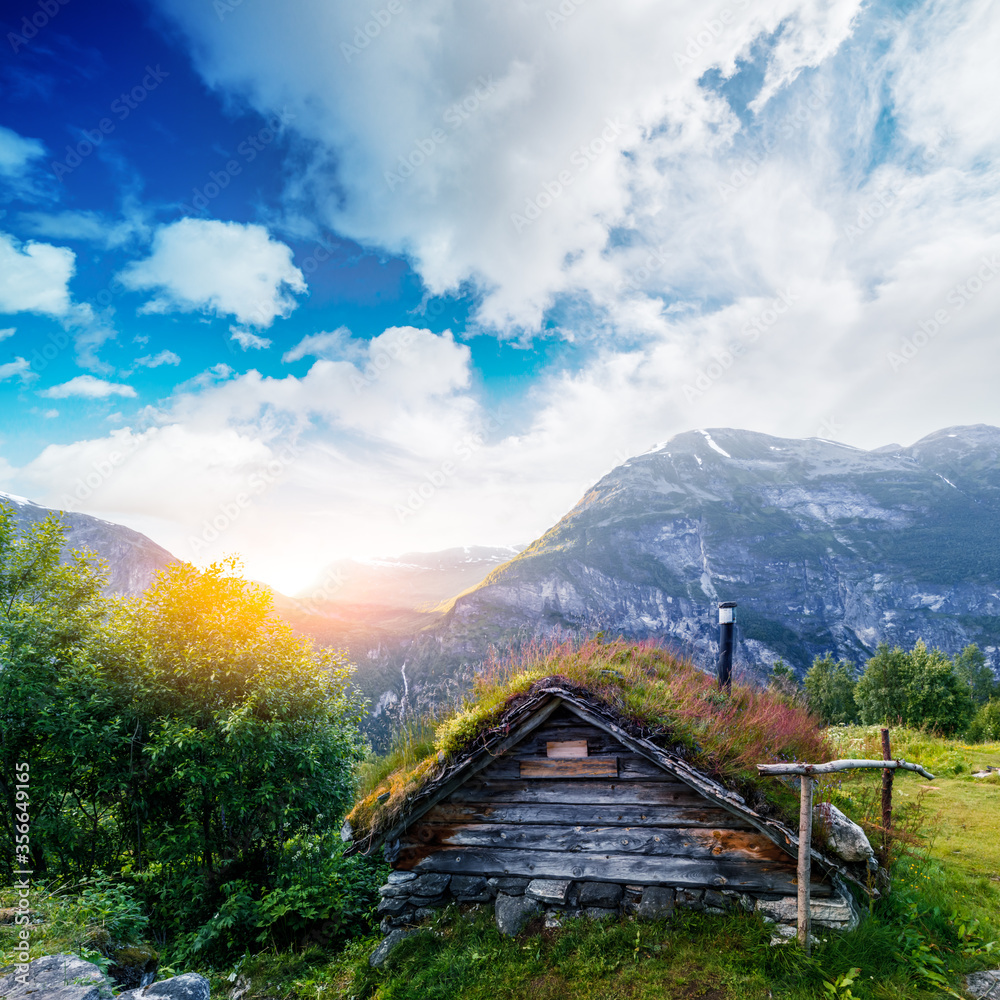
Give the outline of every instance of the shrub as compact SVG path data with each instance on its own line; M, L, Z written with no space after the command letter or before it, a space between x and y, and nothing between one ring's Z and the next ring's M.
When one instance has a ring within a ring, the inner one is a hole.
M854 694L855 684L855 665L848 660L834 661L832 654L828 653L823 658L817 656L804 678L803 683L810 709L818 715L828 724L849 724L857 719L857 707Z
M938 649L928 650L922 640L918 640L912 651L906 652L899 647L889 648L887 644L880 645L875 655L868 661L864 673L857 683L854 693L861 721L866 724L886 722L932 729L947 734L966 729L973 712L973 703L968 687L958 676L953 662Z
M970 724L967 734L967 739L971 742L981 742L1000 741L1000 698L993 698L980 708Z

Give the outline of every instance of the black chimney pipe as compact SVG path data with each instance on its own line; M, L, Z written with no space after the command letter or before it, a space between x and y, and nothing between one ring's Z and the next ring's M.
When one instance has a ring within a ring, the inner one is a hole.
M718 667L718 682L720 690L731 690L732 660L736 602L722 602L718 604L720 632Z

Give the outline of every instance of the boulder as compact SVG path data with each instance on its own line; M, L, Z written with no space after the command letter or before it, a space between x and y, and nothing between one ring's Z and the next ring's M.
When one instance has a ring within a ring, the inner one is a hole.
M111 997L110 985L96 965L69 954L58 954L33 960L23 974L18 967L8 967L0 980L0 996L8 1000L41 1000L104 1000Z
M567 899L571 883L567 880L533 879L525 889L525 896L552 904L564 904Z
M814 824L825 833L827 850L846 861L867 863L874 856L874 852L862 828L851 820L832 803L823 802L814 807Z
M378 968L386 961L390 954L405 938L414 933L413 929L399 927L392 930L378 946L369 958L370 967Z
M408 884L408 890L412 895L422 897L436 897L441 895L448 887L451 878L449 874L428 873L421 875L416 879Z
M509 896L522 895L530 880L526 877L508 876L504 877L493 877L489 879L487 883L488 887L493 894L502 893Z
M469 897L479 897L485 894L488 895L488 886L487 879L482 876L456 876L451 877L450 888L451 892L456 898Z
M495 908L495 917L498 930L506 936L515 936L521 931L531 918L537 914L541 908L538 900L525 896L511 896L501 893L496 897Z
M659 886L648 886L643 891L637 912L638 916L644 919L662 919L670 917L673 913L675 902L675 894L673 889Z
M995 969L974 973L966 976L966 980L968 992L978 1000L1000 1000L1000 969Z
M579 894L579 901L581 906L615 909L621 904L625 889L619 883L587 882L582 885Z
M149 986L127 991L119 994L119 1000L210 1000L210 985L207 979L199 974L188 973L156 982Z

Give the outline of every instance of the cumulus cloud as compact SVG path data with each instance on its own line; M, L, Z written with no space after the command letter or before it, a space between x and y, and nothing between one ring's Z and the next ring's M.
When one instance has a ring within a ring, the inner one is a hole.
M159 228L154 236L150 255L143 260L131 262L119 276L125 287L137 291L151 291L156 294L140 311L149 313L184 312L202 312L235 317L242 328L268 328L278 316L287 316L297 305L292 293L306 292L303 274L292 264L292 252L288 246L271 238L266 228L259 225L186 218ZM261 346L250 333L244 333L245 346Z
M75 271L75 254L69 249L38 242L22 243L12 236L0 232L0 312L7 313L29 312L64 318L71 312L71 300L68 284Z
M0 341L6 340L12 336L17 332L15 327L6 328L0 329Z
M136 393L132 387L126 384L112 382L100 379L90 375L79 375L68 381L40 391L41 396L54 399L67 398L79 398L94 399L107 398L112 396L135 397Z

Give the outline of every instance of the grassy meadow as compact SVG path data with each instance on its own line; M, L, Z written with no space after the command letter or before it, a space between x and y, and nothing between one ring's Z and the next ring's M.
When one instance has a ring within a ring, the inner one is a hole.
M961 976L968 971L1000 964L1000 921L1000 775L978 780L970 774L988 764L1000 768L1000 744L971 745L907 730L893 730L893 753L923 764L936 775L933 783L909 773L897 775L894 788L895 818L904 840L896 846L893 892L875 903L862 927L850 934L825 933L809 959L794 944L771 946L771 929L757 916L715 916L679 912L671 922L568 921L560 928L545 928L540 919L521 937L511 940L497 933L489 906L461 916L453 907L404 942L380 971L370 970L367 959L379 940L378 934L357 938L335 953L318 945L287 950L265 948L226 967L208 971L215 997L228 997L235 986L242 1000L550 1000L569 997L585 1000L694 1000L763 1000L773 997L892 1000L964 996ZM62 886L39 898L35 912L44 920L33 936L33 956L69 950L99 959L90 946L102 924L128 918L127 912L84 905L74 886ZM876 819L881 775L876 772L827 782L819 792L855 814ZM874 756L878 728L833 726L826 735L843 756ZM0 944L9 963L14 928L0 924ZM189 970L168 965L160 975Z

